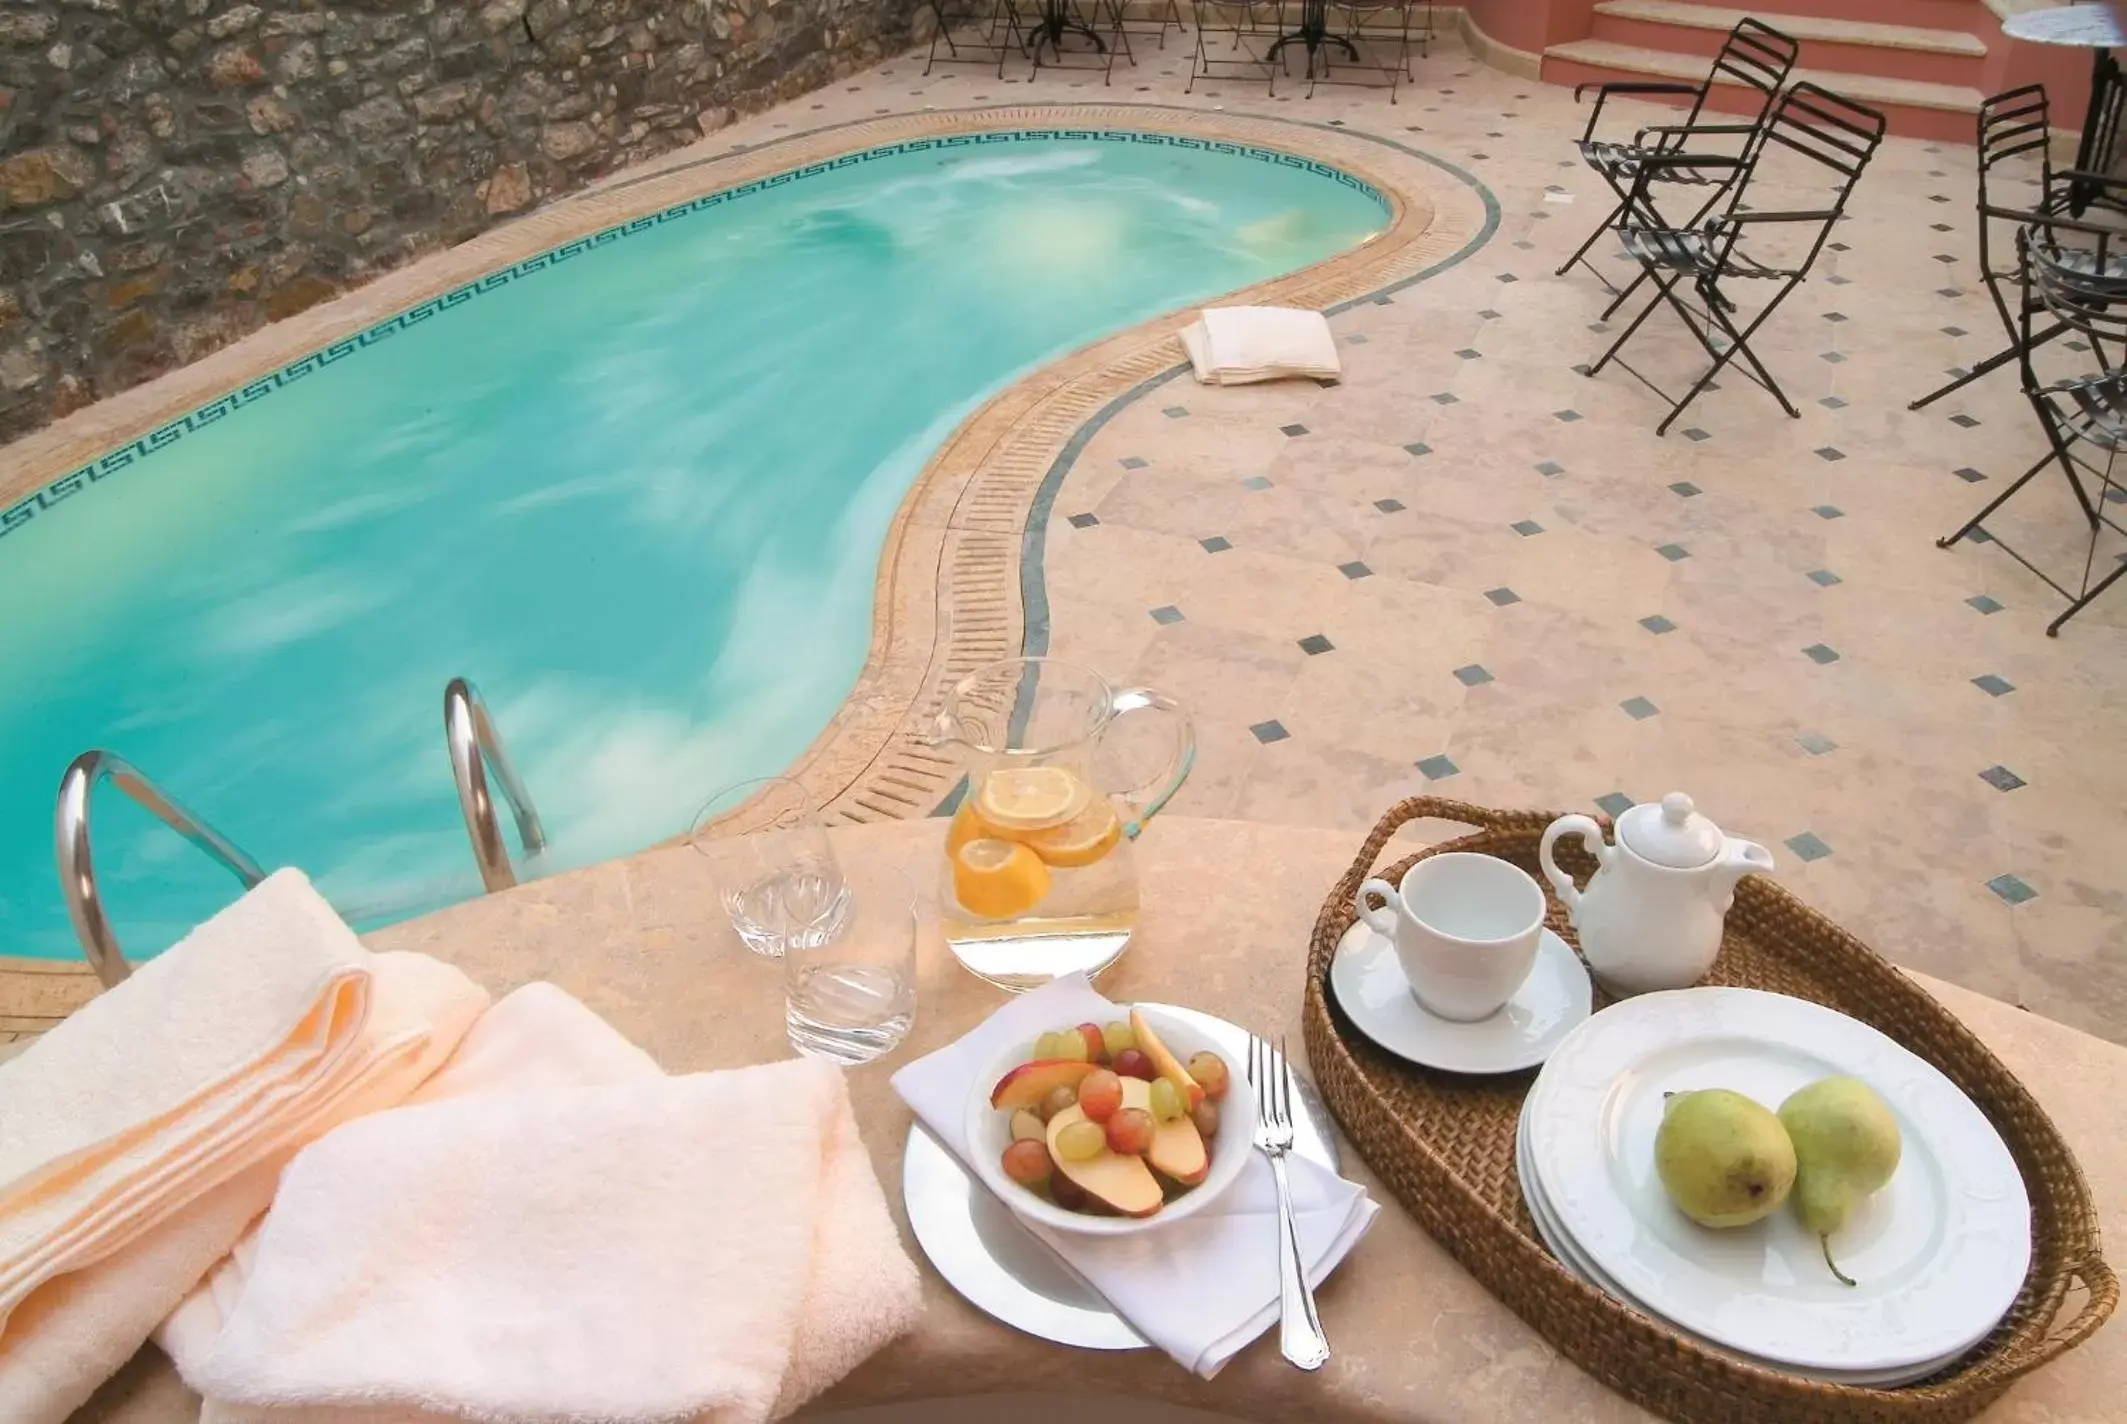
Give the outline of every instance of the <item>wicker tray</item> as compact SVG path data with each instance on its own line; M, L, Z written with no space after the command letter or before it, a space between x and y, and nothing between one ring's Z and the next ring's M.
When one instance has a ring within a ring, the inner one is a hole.
M1386 813L1324 905L1313 932L1303 1013L1309 1059L1324 1098L1357 1149L1417 1220L1490 1290L1582 1368L1635 1403L1677 1421L1882 1421L1905 1424L1966 1420L1999 1396L2011 1382L2084 1340L2110 1315L2118 1300L2118 1281L2101 1257L2096 1214L2082 1173L2055 1128L2021 1083L1955 1018L1870 949L1762 876L1742 880L1709 983L1748 986L1814 1000L1873 1025L1941 1069L1983 1110L2003 1136L2024 1174L2033 1210L2033 1261L2022 1291L1998 1329L1958 1363L1922 1382L1891 1390L1831 1385L1735 1362L1685 1339L1571 1274L1542 1246L1524 1205L1514 1165L1515 1122L1534 1072L1474 1079L1417 1068L1390 1056L1356 1033L1326 986L1338 939L1355 920L1352 897L1369 874L1396 879L1421 856L1457 849L1498 855L1538 875L1535 853L1549 813L1493 811L1435 798L1413 798ZM1428 817L1463 822L1477 831L1375 871L1375 859L1399 827ZM1579 878L1593 871L1593 859L1562 843L1558 858ZM1549 926L1573 943L1563 908L1546 890ZM2070 1319L2055 1323L2076 1284L2085 1295Z

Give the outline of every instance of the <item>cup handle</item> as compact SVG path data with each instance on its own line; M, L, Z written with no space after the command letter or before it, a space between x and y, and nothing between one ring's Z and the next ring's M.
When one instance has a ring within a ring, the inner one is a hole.
M1376 932L1393 941L1395 935L1399 902L1397 891L1388 881L1378 878L1369 878L1363 882L1355 899L1355 908L1360 917ZM1378 896L1384 903L1378 907L1369 904L1369 896Z
M1131 688L1117 692L1111 705L1117 717L1145 711L1154 711L1167 715L1173 732L1173 749L1167 768L1151 783L1158 788L1145 798L1133 793L1120 793L1128 813L1123 830L1133 840L1141 834L1145 826L1177 793L1191 772L1196 752L1193 724L1178 702L1165 694L1151 688Z
M1576 813L1559 817L1546 828L1539 846L1539 864L1545 876L1566 908L1570 919L1577 924L1578 908L1582 895L1570 876L1557 864L1554 854L1555 842L1565 836L1577 835L1599 864L1606 860L1608 850L1601 827L1590 817Z

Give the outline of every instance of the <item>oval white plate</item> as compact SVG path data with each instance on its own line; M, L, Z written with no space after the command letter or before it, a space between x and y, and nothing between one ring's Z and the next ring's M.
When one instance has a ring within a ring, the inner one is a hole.
M1422 1066L1468 1074L1500 1074L1536 1066L1590 1014L1593 994L1587 971L1569 944L1546 928L1528 979L1500 1011L1477 1022L1455 1022L1434 1016L1415 1000L1390 940L1359 920L1341 937L1329 977L1337 1002L1360 1032L1388 1052Z
M1516 1166L1525 1201L1540 1238L1562 1265L1589 1283L1670 1330L1684 1335L1711 1351L1744 1364L1781 1371L1829 1383L1872 1388L1892 1388L1923 1379L1953 1362L1963 1351L1919 1365L1884 1371L1855 1371L1819 1370L1781 1364L1729 1349L1679 1328L1624 1291L1581 1252L1557 1221L1530 1164L1527 1143L1527 1117L1525 1112L1518 1127Z
M1819 1370L1892 1371L1953 1357L1983 1338L2015 1299L2030 1262L2029 1208L2024 1183L2007 1148L1985 1116L1939 1071L1871 1027L1812 1002L1754 990L1719 987L1643 995L1594 1015L1552 1053L1528 1100L1530 1163L1559 1226L1623 1292L1684 1330L1779 1364ZM1817 1241L1787 1209L1749 1228L1716 1232L1694 1225L1670 1204L1653 1167L1653 1146L1665 1093L1720 1086L1741 1092L1772 1108L1810 1081L1837 1073L1862 1078L1883 1098L1900 1122L1904 1153L1894 1178L1833 1238L1834 1251L1858 1287L1843 1286L1826 1270Z

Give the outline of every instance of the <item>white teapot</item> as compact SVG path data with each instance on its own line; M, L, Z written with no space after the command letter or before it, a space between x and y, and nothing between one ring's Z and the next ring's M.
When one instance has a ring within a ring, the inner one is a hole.
M1539 851L1540 866L1566 907L1589 969L1611 989L1625 994L1689 987L1707 973L1720 949L1725 914L1732 903L1735 886L1745 873L1772 870L1771 852L1754 842L1726 836L1681 792L1671 792L1658 804L1635 805L1616 819L1617 844L1607 845L1597 821L1579 813L1558 818L1544 831ZM1554 842L1570 834L1579 836L1600 865L1583 892L1555 862Z

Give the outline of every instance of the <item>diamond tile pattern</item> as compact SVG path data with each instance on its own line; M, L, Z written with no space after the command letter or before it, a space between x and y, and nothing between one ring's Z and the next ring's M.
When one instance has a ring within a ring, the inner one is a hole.
M1443 753L1425 758L1416 763L1416 767L1428 781L1438 781L1458 774L1460 769L1452 759Z
M1630 796L1622 792L1611 792L1596 798L1594 804L1607 815L1615 819L1636 804Z
M1249 729L1259 743L1268 744L1287 740L1291 735L1278 720L1270 720L1252 725Z
M1806 864L1832 855L1831 847L1812 832L1805 831L1785 839L1784 845Z
M1454 676L1466 686L1477 686L1493 681L1493 675L1480 665L1473 664L1454 669Z

